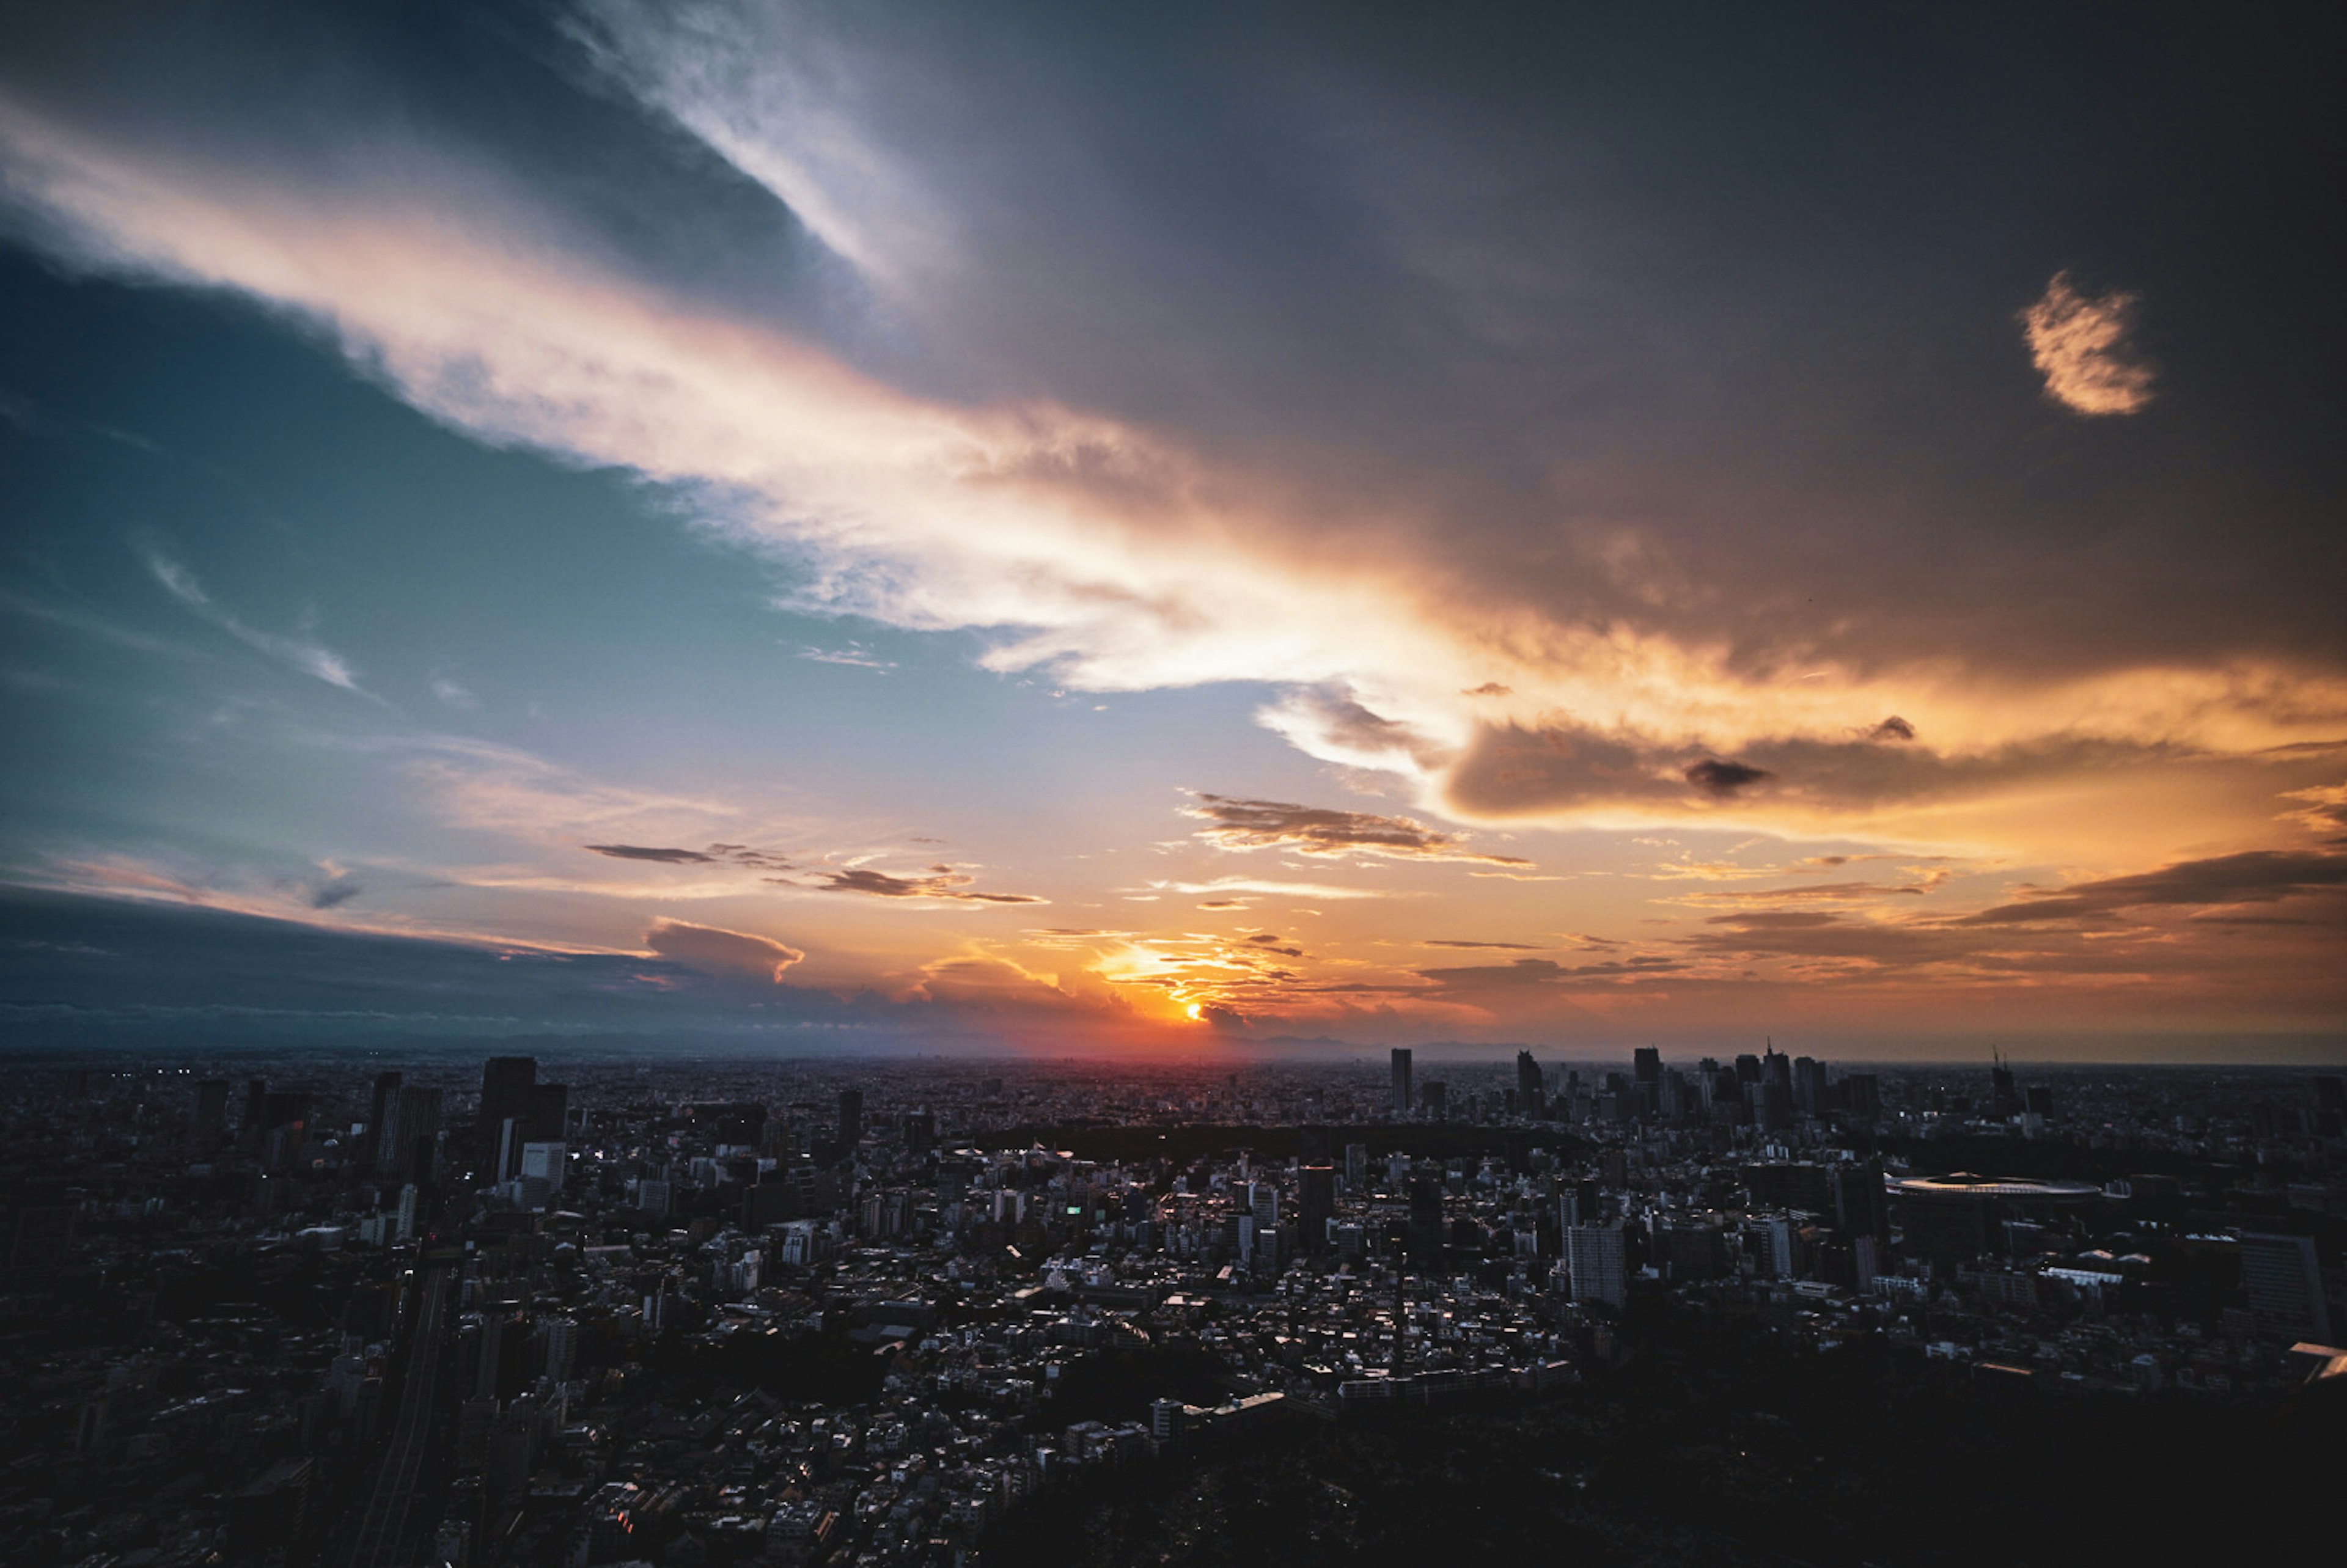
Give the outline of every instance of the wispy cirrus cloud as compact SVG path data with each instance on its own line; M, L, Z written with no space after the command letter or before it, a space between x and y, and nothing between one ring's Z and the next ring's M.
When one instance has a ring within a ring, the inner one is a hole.
M216 600L202 586L190 569L159 548L151 545L142 550L142 558L152 576L182 605L247 646L301 672L343 690L365 696L349 663L340 655L303 634L277 634L255 627Z

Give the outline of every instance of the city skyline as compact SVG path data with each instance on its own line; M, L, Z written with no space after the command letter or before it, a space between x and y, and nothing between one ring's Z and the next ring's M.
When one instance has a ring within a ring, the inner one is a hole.
M578 4L507 7L15 7L0 79L0 709L19 742L0 771L0 1020L19 1044L613 1035L770 1049L1164 1052L1627 1053L1954 1057L2337 1061L2347 1044L2347 712L2334 240L2318 194L2338 150L2317 50L2242 24L2065 9L1935 17L1358 14Z

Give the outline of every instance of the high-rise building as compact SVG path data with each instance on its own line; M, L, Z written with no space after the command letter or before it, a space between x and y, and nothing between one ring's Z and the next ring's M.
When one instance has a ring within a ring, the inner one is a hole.
M385 1122L402 1084L402 1074L396 1071L385 1071L376 1075L373 1084L365 1139L360 1152L369 1168L380 1168L384 1143Z
M1409 1048L1394 1048L1391 1051L1391 1110L1393 1117L1398 1120L1409 1119L1415 1102L1412 1091L1412 1050Z
M843 1158L852 1158L861 1141L863 1130L864 1098L861 1090L852 1088L840 1090L837 1099L838 1140Z
M214 1144L224 1139L226 1132L226 1118L230 1084L227 1080L214 1079L199 1081L197 1085L197 1099L194 1122L194 1135L200 1143Z
M563 1142L529 1142L522 1146L518 1173L523 1178L542 1180L547 1183L549 1194L561 1193L568 1166L568 1147Z
M1430 1080L1425 1082L1419 1091L1421 1104L1429 1120L1437 1121L1447 1120L1449 1112L1447 1082Z
M2022 1105L2012 1070L2000 1057L1993 1060L1992 1079L1992 1113L1997 1120L2004 1121L2021 1113Z
M376 1173L419 1181L430 1179L441 1123L442 1091L436 1087L404 1085L386 1102L382 1136L376 1141Z
M1319 1251L1326 1244L1327 1224L1335 1214L1335 1174L1332 1167L1324 1164L1303 1166L1299 1173L1298 1215L1304 1247L1310 1251Z
M499 1165L499 1156L507 1148L504 1122L529 1115L538 1064L532 1057L492 1057L486 1061L476 1127L476 1155L478 1173L491 1182L501 1180L510 1173Z
M1368 1190L1368 1161L1367 1145L1362 1143L1349 1143L1345 1146L1344 1156L1345 1184L1348 1194L1357 1197Z
M1829 1086L1826 1064L1815 1059L1802 1056L1795 1060L1793 1065L1793 1104L1799 1113L1806 1116L1820 1115L1829 1109Z
M1652 1046L1634 1049L1634 1081L1641 1086L1659 1084L1662 1070L1659 1049Z
M2331 1342L2331 1324L2314 1240L2310 1236L2244 1233L2239 1237L2240 1273L2249 1305L2260 1334L2285 1341Z
M1442 1185L1438 1179L1414 1175L1409 1182L1409 1209L1408 1250L1413 1261L1423 1266L1432 1266L1441 1256L1444 1240L1443 1230Z
M1576 1305L1595 1302L1619 1308L1626 1300L1626 1264L1624 1235L1618 1226L1576 1224L1565 1231L1565 1258L1570 1280L1571 1298Z
M1532 1119L1541 1119L1544 1112L1544 1082L1541 1067L1532 1053L1527 1050L1519 1052L1516 1061L1517 1090L1523 1115Z

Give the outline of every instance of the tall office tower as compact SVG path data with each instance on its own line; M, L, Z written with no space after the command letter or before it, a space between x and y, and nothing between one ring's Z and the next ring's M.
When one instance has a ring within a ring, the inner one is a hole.
M2054 1095L2050 1087L2044 1085L2031 1085L2024 1091L2024 1112L2050 1119L2054 1113Z
M1641 1087L1659 1084L1662 1069L1659 1049L1652 1046L1634 1049L1634 1081Z
M377 1147L377 1173L418 1181L431 1180L441 1122L442 1092L438 1088L403 1085L386 1104L384 1136Z
M376 1075L373 1085L365 1139L359 1152L369 1168L378 1167L381 1162L386 1117L402 1084L402 1074L396 1071L385 1071Z
M1762 1081L1781 1087L1785 1091L1789 1104L1791 1091L1790 1059L1775 1051L1771 1041L1762 1059Z
M414 1183L403 1185L396 1207L395 1240L401 1243L412 1241L415 1237L420 1215L421 1203L420 1190Z
M542 1324L547 1376L558 1382L569 1381L575 1368L579 1337L579 1323L569 1316L547 1318Z
M1410 1048L1394 1048L1391 1051L1391 1112L1396 1120L1405 1120L1409 1117L1414 1102L1412 1091L1412 1053Z
M1889 1237L1889 1206L1880 1166L1870 1161L1831 1166L1829 1182L1836 1228L1849 1236L1868 1235L1885 1242Z
M1345 1184L1348 1195L1358 1197L1368 1190L1368 1163L1367 1145L1362 1143L1349 1143L1345 1146L1344 1157Z
M217 1143L225 1138L227 1104L231 1087L227 1080L213 1079L200 1081L197 1085L197 1099L194 1121L194 1135L199 1143L209 1145Z
M2007 1120L2021 1112L2022 1106L2016 1089L2014 1077L2010 1068L2002 1059L1993 1058L1992 1081L1992 1105L1993 1116L1999 1120Z
M568 1150L566 1143L559 1142L529 1142L522 1146L518 1172L524 1179L534 1178L547 1181L550 1194L561 1193L567 1173Z
M1747 1052L1735 1058L1734 1068L1736 1078L1740 1084L1748 1084L1759 1081L1762 1075L1761 1058Z
M1251 1184L1250 1210L1259 1232L1276 1231L1279 1224L1279 1200L1276 1188L1268 1182Z
M2239 1240L2241 1279L2260 1333L2284 1341L2331 1343L2331 1324L2314 1240L2311 1237L2244 1232Z
M568 1139L569 1090L565 1083L537 1083L529 1089L524 1118L526 1140L535 1142L560 1142Z
M1801 1056L1793 1062L1793 1098L1796 1108L1804 1115L1821 1115L1829 1107L1828 1074L1825 1064L1814 1059Z
M1617 1225L1575 1225L1565 1232L1566 1262L1571 1284L1571 1298L1576 1305L1595 1302L1619 1308L1626 1301L1626 1269L1624 1235Z
M266 1129L266 1105L269 1092L266 1079L254 1077L247 1081L242 1121L239 1132L241 1141L248 1144L256 1144Z
M490 1181L503 1180L509 1173L498 1165L506 1120L526 1118L530 1111L531 1092L536 1086L537 1062L530 1057L492 1057L486 1061L476 1125L476 1153L477 1172Z
M1858 1115L1870 1118L1879 1116L1881 1110L1880 1079L1876 1074L1850 1074L1841 1081L1842 1097L1845 1109Z
M1536 1060L1529 1050L1520 1050L1516 1062L1517 1088L1523 1113L1528 1118L1539 1120L1544 1112L1544 1084L1542 1071Z
M926 1153L934 1149L937 1138L936 1117L933 1112L924 1109L907 1113L903 1119L904 1141L908 1153Z
M1441 1081L1427 1081L1420 1089L1420 1098L1423 1108L1429 1119L1436 1121L1447 1120L1449 1112L1447 1083Z
M1431 1267L1441 1256L1444 1240L1443 1232L1442 1186L1439 1179L1413 1175L1409 1183L1409 1202L1408 1250L1414 1263Z
M837 1102L838 1138L843 1158L852 1158L862 1139L864 1102L862 1091L853 1087L839 1091Z
M1327 1224L1335 1214L1335 1173L1333 1168L1325 1164L1302 1166L1300 1173L1298 1214L1304 1246L1308 1251L1319 1252L1327 1244Z

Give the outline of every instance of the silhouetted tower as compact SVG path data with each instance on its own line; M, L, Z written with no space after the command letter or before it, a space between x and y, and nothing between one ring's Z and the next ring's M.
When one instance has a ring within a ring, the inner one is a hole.
M849 1088L840 1091L837 1099L838 1142L842 1159L852 1159L861 1141L863 1130L864 1098L861 1090Z
M1544 1111L1544 1081L1539 1063L1529 1050L1520 1050L1516 1062L1518 1092L1523 1112L1528 1118L1539 1119Z
M369 1168L379 1166L385 1148L384 1135L386 1120L395 1101L403 1081L399 1071L384 1071L375 1076L372 1091L365 1142L361 1149Z
M1993 1055L1992 1083L1993 1115L1999 1120L2007 1120L2020 1113L2022 1107L2014 1075L2009 1066L2001 1058Z
M1409 1048L1394 1048L1391 1052L1391 1107L1393 1116L1398 1120L1409 1118L1414 1102L1412 1091L1412 1053Z
M504 1168L504 1157L518 1158L520 1137L507 1133L507 1122L524 1122L530 1115L537 1068L534 1057L492 1057L486 1061L476 1131L477 1171L493 1182L504 1180L510 1173Z

